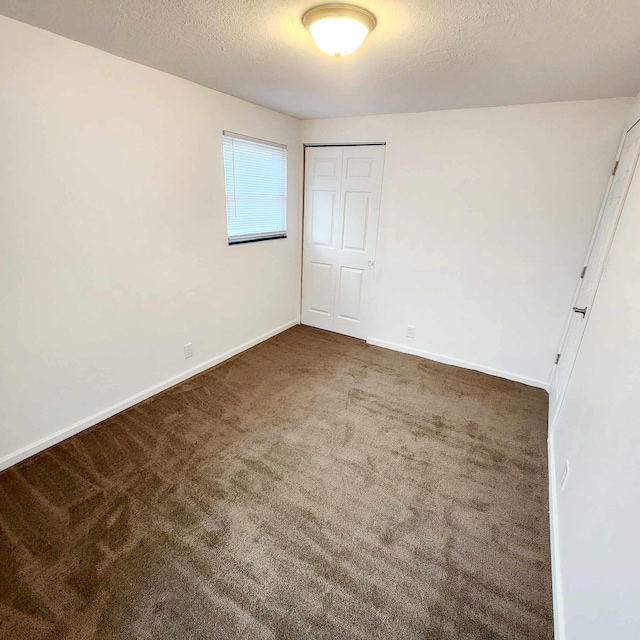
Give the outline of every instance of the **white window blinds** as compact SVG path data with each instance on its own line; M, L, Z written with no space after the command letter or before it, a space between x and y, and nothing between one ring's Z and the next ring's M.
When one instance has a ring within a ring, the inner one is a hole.
M265 239L286 237L286 146L253 139L224 131L223 138L227 223L229 244Z

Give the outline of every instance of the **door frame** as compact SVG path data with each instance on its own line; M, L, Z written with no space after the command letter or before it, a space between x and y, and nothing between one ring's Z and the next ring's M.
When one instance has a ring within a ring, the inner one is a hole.
M382 197L384 182L384 174L386 163L386 142L360 142L344 143L336 142L334 143L303 143L303 154L302 158L303 164L301 198L301 206L302 214L301 218L300 251L300 295L299 312L300 324L302 324L303 306L304 249L305 216L306 214L305 207L306 195L305 190L306 186L307 154L306 155L307 148L322 147L349 147L372 146L381 146L385 147L384 160L382 171L381 182L380 211L377 229L375 233L376 255L376 263L378 259L377 252L380 223L382 216ZM374 269L371 287L371 298L369 302L371 305L375 297L376 273Z

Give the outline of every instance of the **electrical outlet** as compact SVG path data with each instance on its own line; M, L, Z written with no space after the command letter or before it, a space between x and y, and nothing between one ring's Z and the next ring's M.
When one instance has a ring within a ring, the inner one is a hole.
M407 330L407 334L406 334L408 338L414 338L415 336L415 327L413 326L408 326Z
M565 486L568 478L570 469L568 459L565 463L562 474L560 484L562 490Z
M193 356L193 350L192 343L188 343L184 345L184 354L185 358L189 358Z

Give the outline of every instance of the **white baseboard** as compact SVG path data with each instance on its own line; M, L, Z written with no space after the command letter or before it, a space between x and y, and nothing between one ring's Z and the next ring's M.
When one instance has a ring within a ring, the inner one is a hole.
M548 383L543 381L530 378L509 372L494 369L481 365L460 360L439 354L433 353L399 344L373 338L367 338L367 343L373 345L421 357L441 363L478 371L491 375L543 389L548 391Z
M259 336L219 355L203 362L104 409L54 433L5 456L0 459L0 471L7 468L68 438L124 410L169 388L230 358L294 326L300 323L296 319Z
M561 574L557 499L557 486L555 470L555 457L553 441L553 434L549 434L548 441L549 496L550 535L551 553L552 579L554 630L554 640L564 640L565 636L564 619L564 611L561 578Z

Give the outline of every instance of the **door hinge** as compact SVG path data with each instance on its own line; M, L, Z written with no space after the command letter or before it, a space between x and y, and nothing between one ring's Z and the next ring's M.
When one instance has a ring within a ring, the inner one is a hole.
M582 279L584 278L586 273L587 267L585 266L583 266L580 277Z
M617 169L619 165L619 161L617 160L616 160L613 168L612 175L615 176L617 171Z
M555 359L555 364L557 365L561 356L561 354L557 354L556 358Z

